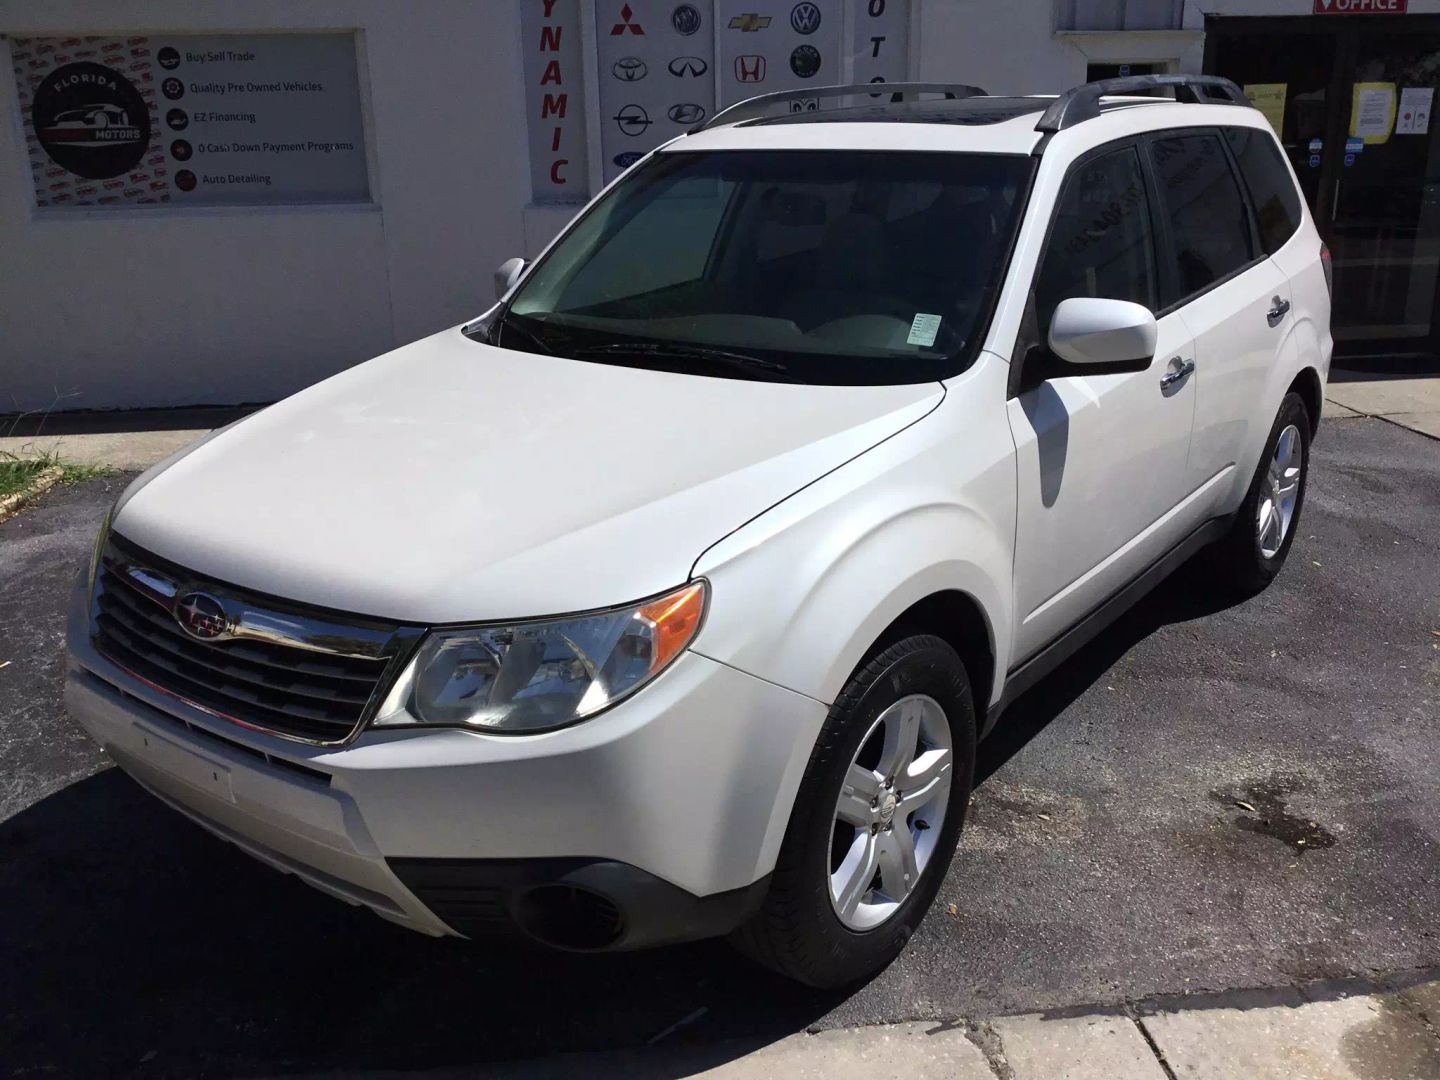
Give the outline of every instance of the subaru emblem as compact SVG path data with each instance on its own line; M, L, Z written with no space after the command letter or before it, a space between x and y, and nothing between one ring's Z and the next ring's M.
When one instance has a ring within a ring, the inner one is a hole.
M181 597L174 607L174 617L182 629L193 638L205 641L211 641L226 635L231 628L229 617L220 602L210 595L199 592L191 592Z

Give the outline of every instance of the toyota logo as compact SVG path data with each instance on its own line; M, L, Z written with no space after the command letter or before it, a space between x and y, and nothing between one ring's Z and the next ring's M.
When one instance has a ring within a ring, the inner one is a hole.
M648 68L644 61L636 57L625 57L616 61L612 67L612 73L616 79L628 82L634 82L645 78L648 72Z
M210 595L193 591L181 597L175 606L174 617L182 629L194 639L212 641L226 635L231 628L229 617L220 602Z

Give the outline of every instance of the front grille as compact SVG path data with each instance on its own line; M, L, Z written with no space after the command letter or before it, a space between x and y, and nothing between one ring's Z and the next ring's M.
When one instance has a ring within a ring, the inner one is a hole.
M323 743L342 743L360 727L390 667L414 635L397 625L316 612L202 578L151 555L112 535L106 544L97 573L92 608L94 641L97 651L144 682L230 721L295 739ZM230 630L219 640L200 640L183 630L174 613L178 602L198 592L222 606Z

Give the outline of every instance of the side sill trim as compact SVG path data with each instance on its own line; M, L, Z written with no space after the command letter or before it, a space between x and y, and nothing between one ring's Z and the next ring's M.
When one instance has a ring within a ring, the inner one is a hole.
M1008 672L1001 699L988 710L984 726L985 735L992 730L1005 708L1093 639L1198 551L1223 537L1231 527L1234 515L1225 515L1207 521L1085 617L1031 658Z

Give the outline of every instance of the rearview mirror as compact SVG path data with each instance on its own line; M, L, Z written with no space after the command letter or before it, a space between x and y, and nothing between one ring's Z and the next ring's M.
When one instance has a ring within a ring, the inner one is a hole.
M1157 338L1157 327L1153 313L1142 305L1121 300L1079 297L1063 300L1054 311L1049 332L1049 347L1054 354L1064 361L1096 368L1093 373L1102 373L1098 368L1103 365L1106 373L1146 370L1154 356Z
M526 259L515 257L505 261L494 273L494 283L496 299L503 299L519 279L527 264Z

